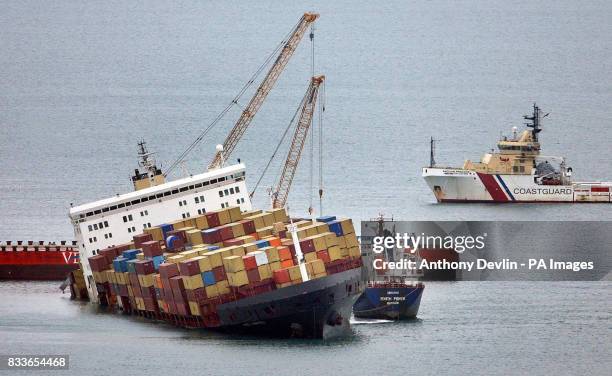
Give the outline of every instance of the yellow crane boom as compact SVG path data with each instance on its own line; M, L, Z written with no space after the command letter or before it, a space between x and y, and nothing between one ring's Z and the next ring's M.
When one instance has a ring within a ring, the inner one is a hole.
M320 86L326 77L322 75L312 78L301 105L301 110L300 115L287 157L278 183L272 194L272 204L273 208L281 208L285 206L289 193L290 188L299 162L312 120Z
M268 94L272 88L291 57L309 26L320 16L315 13L305 13L300 20L283 47L280 53L254 95L229 134L226 138L223 144L223 149L217 151L213 160L208 167L210 169L220 167L222 163L223 159L227 159L246 130Z

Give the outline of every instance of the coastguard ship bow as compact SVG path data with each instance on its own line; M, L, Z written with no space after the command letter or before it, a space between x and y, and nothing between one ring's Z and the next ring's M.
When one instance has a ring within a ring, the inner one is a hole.
M253 193L247 190L244 163L224 165L306 31L317 18L317 14L306 13L276 51L281 51L268 72L223 144L217 146L217 152L207 171L172 181L165 181L169 171L162 173L144 143L139 144L140 166L131 178L135 191L70 208L70 216L80 251L81 269L71 275L71 290L76 297L85 297L113 310L168 322L183 327L253 332L270 335L329 338L349 333L352 306L364 288L361 276L361 255L352 220L329 216L314 217L312 206L309 219L290 218L286 210L289 191L312 121L323 76L313 76L294 118L287 129L295 128L278 184L269 190L272 208L268 210L253 210L251 200ZM168 170L173 169L193 147L194 142ZM237 105L240 94L229 106ZM196 139L196 143L204 137L206 131ZM319 199L323 192L320 179ZM323 106L318 106L320 120Z
M542 155L540 141L538 135L542 131L541 120L549 114L542 115L541 111L534 103L532 115L524 117L527 129L520 134L515 126L511 137L502 137L497 144L498 152L485 153L480 162L465 161L463 167L442 167L436 165L434 157L435 140L431 139L431 152L430 165L422 169L422 175L439 202L488 202L503 203L526 202L549 202L558 203L591 202L608 203L612 202L612 182L584 182L572 181L572 168L567 166L565 158L561 157Z

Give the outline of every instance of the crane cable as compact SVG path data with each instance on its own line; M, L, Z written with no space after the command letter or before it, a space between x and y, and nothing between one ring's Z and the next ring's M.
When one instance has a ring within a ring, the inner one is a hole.
M323 86L321 92L321 101L319 107L319 215L322 216L323 214L323 115L325 111L325 105L326 107L325 98L325 82L323 82Z
M313 129L310 133L311 138L310 143L310 155L309 188L309 205L308 212L312 215L314 210L313 203L313 198L314 182L313 178L314 174L314 134L316 129L313 125ZM311 46L311 77L315 77L315 54L314 31L314 23L311 26L310 38Z
M260 65L256 71L251 77L243 86L238 93L232 100L186 149L180 155L172 164L164 174L164 176L168 176L170 172L174 170L186 157L218 123L234 105L238 105L238 101L251 86L255 80L264 70L283 47L291 36L294 30L296 29L300 22L300 21L294 26L267 57L264 62Z
M250 198L252 198L274 159L277 155L280 148L283 144L290 129L292 129L295 123L297 117L304 105L308 97L309 91L307 91L296 110L291 120L286 128L283 133L281 138L275 148L272 155L268 161L263 171L259 177L253 189L250 193ZM278 180L275 176L274 181ZM276 175L280 174L280 172Z

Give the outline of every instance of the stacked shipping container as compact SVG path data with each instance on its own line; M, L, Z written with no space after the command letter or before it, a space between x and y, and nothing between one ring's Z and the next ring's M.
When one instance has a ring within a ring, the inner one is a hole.
M213 327L218 325L215 306L301 283L302 279L293 242L287 230L289 219L284 209L276 209L269 212L255 211L242 213L238 207L231 207L200 216L146 229L144 233L134 236L132 243L109 248L88 259L101 301L119 307L126 311L169 320L181 325L197 325ZM299 240L309 278L314 279L361 266L361 256L352 221L328 216L317 220L296 222Z

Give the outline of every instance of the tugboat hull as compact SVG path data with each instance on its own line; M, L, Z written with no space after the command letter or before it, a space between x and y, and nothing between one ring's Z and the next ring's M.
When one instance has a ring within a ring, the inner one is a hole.
M396 287L368 287L356 302L353 308L355 317L360 318L398 320L413 319L417 317L424 286L420 284L415 286L405 286L399 285Z

